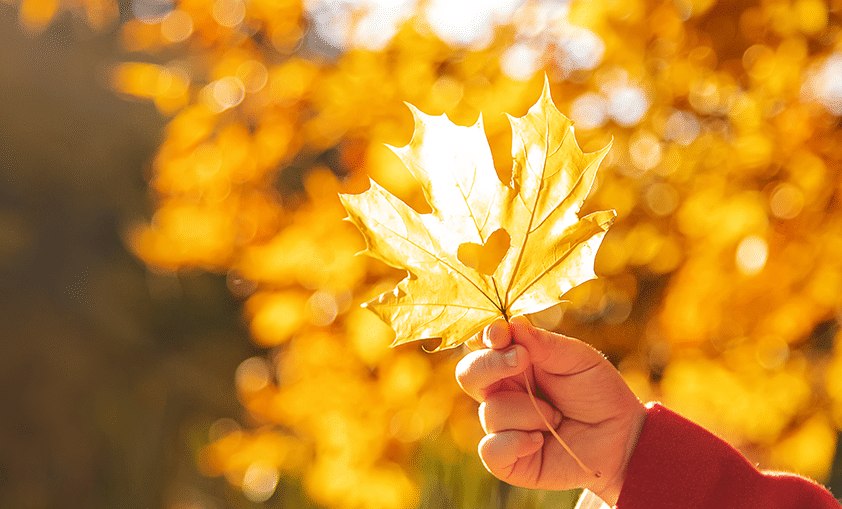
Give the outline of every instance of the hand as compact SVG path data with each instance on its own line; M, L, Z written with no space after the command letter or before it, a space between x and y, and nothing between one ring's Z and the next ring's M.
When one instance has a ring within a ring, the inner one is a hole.
M469 353L457 364L456 377L465 392L480 403L479 417L486 435L479 443L479 454L488 471L505 482L522 487L556 490L588 488L610 505L616 504L628 464L646 415L644 406L634 395L618 372L602 354L583 342L533 327L525 317L519 316L507 323L502 319L495 321L468 344L485 347ZM540 410L561 437L587 467L600 473L599 477L585 472L549 432L534 407L526 388L523 372L527 374Z

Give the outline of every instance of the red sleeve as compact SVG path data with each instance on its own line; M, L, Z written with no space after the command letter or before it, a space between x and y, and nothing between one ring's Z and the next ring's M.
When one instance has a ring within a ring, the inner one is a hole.
M824 487L805 478L787 474L760 472L733 447L699 426L656 403L649 410L636 447L630 460L626 476L616 509L694 509L698 508L759 509L838 509L842 506Z

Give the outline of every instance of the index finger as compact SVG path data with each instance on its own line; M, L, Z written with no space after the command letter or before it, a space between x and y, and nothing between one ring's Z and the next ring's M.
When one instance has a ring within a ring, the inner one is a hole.
M521 315L513 318L510 323L510 329L513 342L523 346L528 350L531 362L538 368L557 375L573 375L584 371L603 362L607 362L604 356L598 351L580 340L537 328L531 325L527 318Z
M524 371L529 365L528 353L524 347L519 345L514 345L505 350L484 349L471 352L460 360L456 368L456 377L459 384L467 394L477 401L482 402L487 396L500 388L505 380Z

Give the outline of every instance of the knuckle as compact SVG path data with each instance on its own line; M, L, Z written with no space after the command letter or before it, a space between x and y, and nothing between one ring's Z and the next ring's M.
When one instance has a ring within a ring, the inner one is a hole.
M479 360L479 368L486 372L490 372L495 371L498 367L498 356L492 351L488 351L486 355L482 355Z
M475 399L482 398L483 394L483 387L489 383L489 360L487 359L489 351L484 350L469 353L457 363L456 372L456 379L461 388Z
M499 413L499 408L505 397L505 395L499 392L488 395L485 400L485 408L484 410L487 418L496 414Z
M489 433L484 436L480 441L478 445L478 453L480 457L487 466L489 461L489 460L493 459L493 452L495 448L495 444L497 437L494 433Z
M467 353L457 364L456 369L456 374L457 380L468 380L476 374L476 366L478 359L482 357L482 352L478 351Z
M509 440L503 435L496 433L491 433L482 438L478 446L478 452L481 460L488 472L504 481L509 478L513 471L514 467L514 462L506 459L508 455L506 450Z
M455 377L459 385L465 390L465 381L469 367L468 357L466 356L458 362L455 371Z
M487 433L489 433L488 417L487 402L482 402L479 406L478 411L478 415L480 423L483 429Z

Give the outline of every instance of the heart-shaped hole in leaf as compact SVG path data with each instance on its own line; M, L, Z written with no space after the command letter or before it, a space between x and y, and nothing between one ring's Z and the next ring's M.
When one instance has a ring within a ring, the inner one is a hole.
M461 263L468 267L472 268L485 275L492 275L504 257L510 246L511 238L508 232L505 229L501 228L494 231L482 245L474 243L462 243L459 247L457 253L457 257Z

